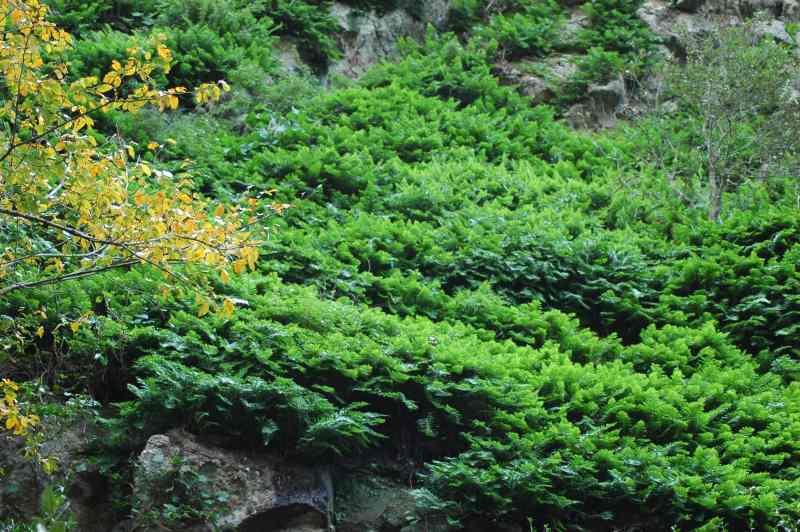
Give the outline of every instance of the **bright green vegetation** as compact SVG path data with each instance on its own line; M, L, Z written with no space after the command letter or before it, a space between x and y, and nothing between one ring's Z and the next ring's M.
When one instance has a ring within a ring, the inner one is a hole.
M163 141L167 166L191 157L191 170L206 194L234 200L241 194L278 189L278 198L293 204L264 248L259 270L218 289L240 303L233 318L198 316L194 302L153 294L148 271L116 273L0 299L0 314L23 323L42 302L49 302L48 330L92 311L80 330L8 345L0 364L14 369L19 380L46 372L48 385L93 396L115 406L105 420L114 453L137 452L147 436L178 426L223 437L243 448L279 450L303 461L330 460L379 448L410 458L419 468L420 508L476 530L493 530L497 523L594 529L639 526L643 529L774 530L800 520L800 227L795 186L748 182L729 192L721 222L708 221L702 200L687 206L647 154L649 137L669 134L674 124L647 122L604 134L577 133L556 120L557 110L535 106L491 76L497 53L537 56L567 45L589 51L581 87L641 59L651 43L628 2L592 1L588 13L594 24L572 43L555 43L564 8L552 3L498 2L505 7L487 16L474 1L459 1L449 23L458 31L475 31L470 40L432 34L423 45L408 44L402 61L373 68L360 82L326 92L300 77L255 83L254 72L273 73L276 67L267 45L281 30L335 57L329 22L314 2L248 2L248 9L231 9L234 2L153 2L152 11L79 2L86 17L63 15L81 33L74 60L87 73L106 64L138 37L122 31L167 31L180 65L171 81L190 84L225 76L240 82L231 102L206 114L183 111L167 118L144 113L136 123L113 123L125 137ZM111 30L85 25L94 19L113 23Z

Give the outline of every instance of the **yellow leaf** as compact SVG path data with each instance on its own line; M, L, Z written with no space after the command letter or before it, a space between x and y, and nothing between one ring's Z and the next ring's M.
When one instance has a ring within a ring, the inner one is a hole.
M242 273L244 270L246 266L246 261L243 259L239 259L234 262L233 265L234 272L238 275Z
M77 322L72 322L70 323L70 327L73 333L75 333L79 330L80 326L80 322L79 322L75 321Z
M39 336L37 337L41 338L45 335L44 334L45 331L43 326L40 326L36 331L36 336Z
M220 271L220 275L221 279L224 284L228 284L230 280L230 277L227 271L227 270L224 269Z
M224 214L225 210L224 205L218 205L215 210L214 212L214 216L218 217L222 217Z
M147 176L153 175L152 174L152 169L146 164L141 164L141 168L143 173Z
M210 308L208 303L206 302L202 302L199 307L198 312L198 317L200 317L204 316L209 313Z
M169 61L172 59L172 55L170 50L168 48L161 44L160 43L157 47L157 53L160 58L165 61Z
M7 418L6 423L5 422L6 429L11 430L16 426L17 422L17 421L16 417L11 417Z
M151 142L146 146L151 150L156 150L159 146L160 145L156 142Z
M223 314L227 317L231 317L233 314L234 310L234 306L233 302L229 299L225 299L223 303Z
M128 147L127 145L127 152L130 158L135 158L135 151L133 147L129 145Z

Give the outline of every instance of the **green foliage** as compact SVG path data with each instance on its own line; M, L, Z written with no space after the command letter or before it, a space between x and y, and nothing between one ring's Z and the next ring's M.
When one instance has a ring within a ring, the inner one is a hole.
M69 509L69 502L64 493L65 489L61 486L47 485L40 495L39 508L39 513L28 522L6 521L0 521L0 532L37 532L44 530L55 532L71 532L77 530L75 519Z
M563 93L559 95L558 100L567 103L581 99L591 84L608 82L615 77L621 77L625 75L626 63L624 56L616 51L608 51L598 47L591 47L584 55L579 57L576 62L576 71L565 85Z
M49 0L45 2L52 10L54 15L53 20L57 25L74 34L79 34L85 31L98 28L98 22L113 9L112 3L102 0L88 1L82 0Z
M152 34L163 34L167 36L166 44L174 52L174 66L164 81L163 85L193 87L205 82L215 82L221 79L236 79L244 89L264 84L268 72L276 67L270 46L273 41L272 33L272 22L268 19L257 19L248 10L243 10L235 17L214 19L214 12L204 15L194 14L197 21L189 18L189 13L180 16L167 11L158 23L170 24L169 29L160 26L150 30ZM108 70L113 60L124 57L128 48L141 45L148 37L144 34L132 35L109 29L87 33L67 56L71 66L71 73L76 76L100 75ZM256 69L257 78L248 80L238 72L252 72L251 65Z
M701 328L649 327L640 342L627 347L587 336L576 346L575 323L536 307L508 307L489 293L461 294L452 302L453 324L416 317L399 318L349 303L324 301L310 291L255 277L231 289L234 296L248 303L229 321L222 318L198 319L191 308L172 312L167 324L150 329L154 339L135 348L146 356L139 359L133 402L122 404L121 418L143 436L177 425L309 456L338 452L351 453L368 446L414 441L413 453L433 461L425 485L448 508L451 516L466 522L477 518L522 521L531 514L551 523L640 523L656 513L663 523L699 526L718 516L731 525L766 527L799 516L792 502L800 490L793 479L800 450L796 428L800 407L796 385L784 387L776 374L759 375L756 365L710 324ZM481 320L506 323L508 340L499 341L482 332ZM100 337L111 322L103 322L85 332ZM122 322L136 319L119 306ZM460 317L473 315L472 325L464 325ZM98 343L86 337L86 348Z
M591 0L582 6L589 20L589 27L582 30L578 37L579 43L588 48L597 47L627 55L647 54L651 49L654 43L654 38L642 20L635 14L642 4L642 0Z
M289 0L271 0L266 3L267 14L280 24L280 32L298 38L301 48L301 52L309 62L319 67L326 67L328 59L337 59L341 54L334 36L340 29L338 22L332 17L329 10L330 6L328 2L311 3Z
M59 26L74 34L82 36L88 32L100 30L108 26L118 30L128 32L135 29L151 26L154 22L155 14L161 6L160 0L47 0L43 2L50 7L53 13L53 20Z
M283 453L293 458L328 462L376 451L411 460L419 469L419 507L474 530L493 530L508 522L532 529L779 529L800 520L800 297L800 226L791 179L749 183L729 193L730 216L716 224L706 220L700 191L678 187L703 170L696 122L687 113L602 135L576 133L557 121L553 109L535 107L491 73L496 58L531 56L568 46L586 50L559 103L576 101L589 84L636 75L654 41L635 16L639 3L600 0L586 5L589 22L574 44L556 42L562 9L547 3L455 1L449 24L461 35L429 33L423 43L405 42L402 60L373 68L359 83L322 93L314 80L270 76L273 35L291 35L321 65L336 54L335 27L324 2L163 2L141 35L106 29L79 39L72 59L85 73L104 68L113 56L151 31L165 31L174 46L181 81L239 76L240 92L212 114L140 115L114 124L124 138L139 141L155 137L168 168L186 159L203 192L228 200L278 189L277 198L293 205L263 247L258 272L217 288L238 305L234 316L198 316L192 298L155 293L155 273L145 267L0 299L1 372L19 379L44 373L56 390L91 391L103 402L107 442L116 453L136 453L149 435L176 427L214 436L232 446ZM155 481L166 498L139 511L146 522L195 523L213 516L218 501L200 473L179 467ZM682 147L662 164L645 155L672 142ZM19 332L39 322L47 332L33 341ZM361 9L393 9L392 2L358 2ZM53 311L45 318L32 318L45 300ZM79 330L67 325L84 316Z
M792 186L786 177L796 175L799 162L797 156L797 101L791 97L787 83L797 68L797 60L788 49L770 40L753 41L751 22L741 28L727 28L703 37L694 37L687 40L688 58L685 67L664 66L663 70L665 96L674 98L672 111L658 106L644 124L645 136L661 140L644 149L646 156L664 171L678 194L688 203L703 202L711 219L719 220L728 192L743 187L764 188L772 197L787 197L786 188Z
M496 47L485 47L477 40L472 40L463 46L453 34L438 35L430 30L425 40L421 43L406 41L402 43L401 52L404 59L397 63L388 63L372 69L362 78L361 83L370 88L393 84L414 89L427 96L437 96L444 99L454 99L462 105L468 105L482 98L496 101L502 98L508 98L509 92L499 88L497 81L491 74L491 59Z
M558 46L559 35L561 31L565 20L558 5L553 1L543 1L534 3L526 7L522 11L507 14L501 13L492 17L484 28L477 30L477 34L483 38L496 40L503 54L510 59L522 56L543 56Z
M229 375L215 376L157 356L141 358L137 364L137 370L149 376L130 389L137 400L120 413L137 427L150 432L175 426L184 426L203 433L216 432L236 437L240 444L250 442L267 446L278 437L284 446L310 457L329 451L338 454L353 453L375 444L380 435L371 428L382 422L382 415L360 411L366 403L353 403L339 409L322 395L299 386L290 379L282 378L266 381L258 377L237 378Z
M171 456L169 464L163 464L152 472L141 467L137 480L142 486L146 486L146 492L149 496L135 503L133 519L137 526L146 529L162 528L175 529L197 525L203 526L214 522L220 516L228 499L227 494L214 489L209 478L184 461L180 455Z
M126 57L127 49L141 45L141 37L127 34L120 31L107 28L107 29L88 32L76 44L73 49L69 51L67 58L70 66L70 73L76 77L93 76L100 78L109 70L113 60L117 60L121 57Z

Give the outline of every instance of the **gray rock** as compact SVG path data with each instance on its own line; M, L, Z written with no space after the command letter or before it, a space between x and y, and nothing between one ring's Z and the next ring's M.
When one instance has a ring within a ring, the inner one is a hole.
M401 3L401 7L414 17L419 20L425 25L430 24L440 30L445 28L449 12L453 2L452 0L427 0L423 1L417 0L405 0Z
M797 0L784 0L782 10L782 14L781 18L786 22L800 22L800 2Z
M573 77L578 71L577 63L576 62L579 57L578 55L564 54L552 55L546 59L546 64L549 70L548 77L551 77L557 83L561 83L566 81Z
M544 103L553 97L553 93L546 81L539 77L531 75L524 75L519 82L520 92L531 99L534 104Z
M604 84L594 84L590 86L587 91L587 96L597 110L608 113L614 113L624 106L627 100L627 94L624 81L620 76Z
M624 112L628 102L628 97L624 81L621 77L604 84L591 85L587 90L587 101L576 104L569 108L564 115L565 120L575 129L601 129L613 127L617 124L619 116Z
M416 502L409 488L364 472L349 475L338 482L336 503L337 511L337 532L377 532L385 530L400 530L407 526L411 530L418 530L413 525L416 514Z
M569 17L561 30L559 40L566 45L576 45L581 31L590 26L589 18L581 7L573 7L569 12Z
M134 510L153 506L153 501L159 501L159 494L153 487L151 479L176 471L175 467L187 467L204 474L210 483L206 488L213 493L225 493L227 498L214 525L225 528L233 528L241 532L255 532L265 530L292 532L322 532L332 529L333 489L329 472L324 467L312 468L287 463L279 458L268 455L258 455L211 446L200 441L197 437L181 431L173 431L166 435L153 435L139 457L134 486ZM198 531L204 528L191 528Z
M397 9L384 14L373 12L364 12L337 2L331 6L331 15L338 20L343 30L339 36L339 43L343 51L343 57L329 66L329 74L356 78L363 74L371 65L397 56L397 42L403 37L423 38L426 24L412 17L406 10Z
M300 74L308 70L308 66L304 62L299 51L299 47L293 38L283 37L277 42L275 47L276 57L286 73L291 74Z
M521 94L530 98L534 104L544 103L553 97L553 93L547 81L542 77L525 72L530 70L530 64L522 62L518 63L513 63L502 61L495 65L493 73L504 83L516 86Z
M768 37L773 39L777 42L781 42L792 45L794 42L792 38L787 31L783 22L779 20L759 20L754 24L753 29L754 32L757 37L762 38Z
M658 36L665 47L673 56L681 58L686 54L686 40L711 31L716 27L730 24L738 21L735 16L728 14L717 14L706 12L705 3L702 12L692 13L672 9L669 4L661 0L647 0L636 13L640 19Z
M59 469L52 475L46 475L36 461L24 459L24 443L22 439L0 435L0 470L4 471L7 480L0 485L0 521L11 517L23 520L29 520L38 514L41 494L48 485L64 486L70 509L77 521L78 529L84 532L107 532L114 525L114 511L109 496L106 479L96 471L83 464L83 457L95 428L87 419L47 418L42 423L44 440L40 448L40 456L54 459Z
M704 4L705 0L675 0L674 7L679 10L687 12L695 12Z

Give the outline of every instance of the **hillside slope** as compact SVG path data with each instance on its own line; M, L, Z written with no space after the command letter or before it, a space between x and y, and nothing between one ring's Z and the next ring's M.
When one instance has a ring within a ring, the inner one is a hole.
M235 89L218 107L187 107L166 115L144 110L134 117L110 113L99 120L99 135L160 146L149 161L178 175L184 171L207 197L233 202L261 194L292 207L272 219L256 270L213 286L237 306L234 315L201 313L194 298L157 292L158 271L141 267L0 297L6 334L42 324L42 333L6 342L0 372L28 385L20 394L48 421L45 450L80 422L91 426L61 458L65 468L47 482L68 487L65 508L77 512L79 530L102 530L92 520L156 531L229 523L247 507L235 482L212 471L193 472L190 456L211 452L195 445L158 479L145 474L158 437L207 444L248 464L262 456L330 478L330 508L299 504L315 515L315 529L298 523L297 501L245 512L237 530L635 530L796 530L800 515L800 225L796 173L744 181L726 190L723 215L710 221L701 142L690 135L694 109L680 106L672 121L620 121L647 98L666 41L648 29L640 3L599 0L579 8L552 3L457 1L425 13L401 3L365 2L346 7L312 2L261 1L108 3L53 1L61 22L79 35L69 57L75 73L93 73L149 33L164 32L179 65L162 82L188 84L227 78ZM356 56L365 38L362 30L339 28L341 10L368 19L376 33L402 11L419 39L385 51L390 60L367 68ZM40 487L8 444L0 454L0 466L24 488L0 489L0 529L24 530ZM387 504L366 519L357 490L405 502L393 517ZM667 164L652 156L653 137L681 143L679 157ZM601 132L570 127L580 114L615 127ZM610 108L601 108L603 87L621 86ZM793 57L793 44L768 42L768 51ZM766 118L749 129L766 136ZM700 11L693 21L723 16ZM333 75L357 71L357 81ZM569 76L555 75L567 60Z

